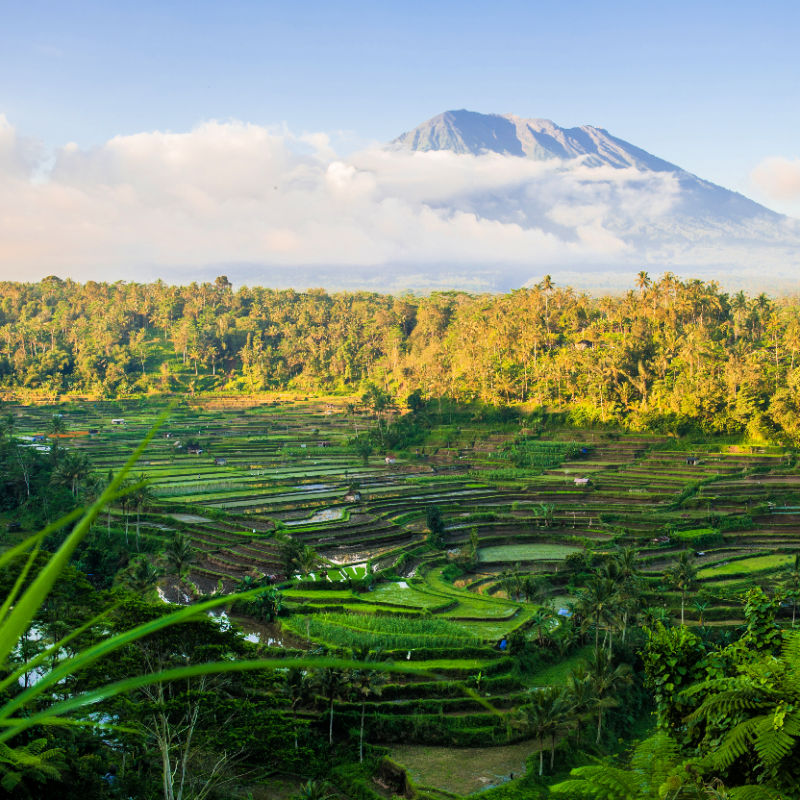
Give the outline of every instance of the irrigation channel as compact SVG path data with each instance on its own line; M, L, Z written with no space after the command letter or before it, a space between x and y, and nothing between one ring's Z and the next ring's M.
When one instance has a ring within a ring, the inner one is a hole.
M126 514L130 538L163 543L178 530L187 535L199 555L188 576L195 594L234 590L246 575L270 575L280 587L288 613L276 627L244 621L247 634L262 645L300 649L368 646L396 659L414 660L432 677L425 679L398 678L369 703L368 735L372 742L471 747L510 746L507 717L531 688L563 681L567 660L520 677L497 642L528 626L542 605L567 613L578 586L569 567L575 553L596 554L633 545L645 587L643 602L679 615L680 599L664 576L687 545L695 554L703 603L686 607L689 625L737 625L741 620L740 592L755 583L770 586L800 547L800 475L792 457L779 448L707 442L689 444L664 436L577 429L526 431L517 423L471 422L432 428L422 445L363 458L347 443L354 434L375 424L366 412L353 415L340 400L248 402L195 400L177 406L137 467L148 479L153 498L134 525L131 509L110 509L121 528ZM23 408L17 434L23 438L45 433L55 411L64 415L60 446L84 451L99 474L119 469L147 432L163 405L155 401L74 403ZM521 436L572 454L543 470L512 467L503 446ZM285 574L276 539L276 528L318 551L322 564L305 576ZM516 596L507 577L514 573L548 578L537 598ZM426 511L435 504L444 519L443 550L427 547ZM459 681L470 682L493 706L494 712L456 689ZM477 535L478 548L468 570L451 569ZM202 453L187 453L182 443L197 441Z

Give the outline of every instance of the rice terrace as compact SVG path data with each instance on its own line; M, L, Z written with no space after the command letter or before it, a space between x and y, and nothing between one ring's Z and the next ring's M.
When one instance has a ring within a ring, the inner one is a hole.
M380 661L409 671L358 673L347 688L343 676L328 675L328 682L287 690L290 706L280 712L293 736L352 740L371 753L370 771L331 764L327 779L348 797L368 798L395 794L440 800L482 791L487 798L523 797L539 774L553 774L553 757L582 739L600 742L606 726L649 734L651 711L642 695L609 659L612 646L624 648L636 618L653 627L679 619L702 641L748 624L741 596L759 585L771 595L797 567L800 550L800 478L794 449L722 436L685 436L631 432L612 425L576 426L557 413L452 402L389 406L379 414L359 397L301 397L278 393L244 397L151 398L6 405L19 441L47 450L62 449L97 476L117 473L163 412L166 419L135 465L136 479L147 490L121 497L100 514L94 546L81 550L77 564L92 582L102 548L123 537L132 557L118 579L157 595L171 608L262 586L256 601L224 603L209 619L222 630L237 632L253 653L283 659L290 676L293 658L323 654ZM555 693L591 680L592 670L607 677L586 695L576 723L519 712ZM299 789L298 769L274 769L252 786L253 797L287 797ZM180 563L136 583L163 551ZM365 445L368 431L395 438L383 447ZM795 616L790 599L777 610L784 623ZM9 532L19 527L7 514Z

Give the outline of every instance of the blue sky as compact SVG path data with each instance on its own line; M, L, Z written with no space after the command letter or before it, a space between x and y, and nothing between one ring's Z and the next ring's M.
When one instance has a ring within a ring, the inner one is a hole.
M379 146L444 110L461 108L551 119L564 127L592 124L682 167L800 220L800 4L797 0L630 2L386 2L89 1L0 0L0 280L60 275L77 278L189 280L226 273L235 281L305 286L407 287L513 288L548 274L584 287L627 287L639 269L721 279L738 286L796 286L800 267L800 221L719 221L680 218L686 200L675 176L581 170L581 165L441 154L387 152Z
M793 2L547 2L302 2L30 2L4 4L0 38L0 109L19 132L55 146L71 141L87 147L116 135L155 130L185 131L202 120L231 118L261 124L285 123L293 131L346 132L336 145L344 150L391 138L444 109L459 108L548 117L563 125L594 124L723 185L747 191L747 174L766 156L800 156L800 60L797 56L800 4Z

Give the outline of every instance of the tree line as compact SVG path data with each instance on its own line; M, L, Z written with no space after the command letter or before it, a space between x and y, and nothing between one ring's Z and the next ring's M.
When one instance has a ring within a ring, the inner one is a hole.
M752 436L796 441L800 435L800 300L724 292L716 283L680 279L669 273L655 281L642 271L636 289L618 296L594 297L546 279L535 286L500 295L436 292L424 297L351 292L275 290L259 287L233 288L224 275L209 283L173 286L162 283L77 283L50 277L38 283L0 283L0 389L14 395L77 393L112 398L154 392L256 392L277 389L354 393L370 381L400 400L412 393L499 405L521 403L564 409L579 423L621 422L633 428L683 432L694 427L707 432L746 432Z

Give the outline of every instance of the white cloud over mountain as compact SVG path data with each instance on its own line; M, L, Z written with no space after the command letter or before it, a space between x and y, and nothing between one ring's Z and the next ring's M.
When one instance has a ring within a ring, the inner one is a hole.
M0 116L0 279L32 280L51 273L81 279L176 280L207 279L224 272L233 280L275 285L392 288L507 288L544 274L583 276L582 285L624 283L641 267L718 274L731 262L745 279L769 253L777 279L794 276L799 265L786 244L799 235L793 222L763 220L690 224L685 213L677 217L685 190L675 172L592 164L585 158L538 160L489 152L420 151L375 147L344 158L336 157L325 134L304 135L237 122L207 122L186 133L151 132L116 137L90 150L68 144L47 158Z

